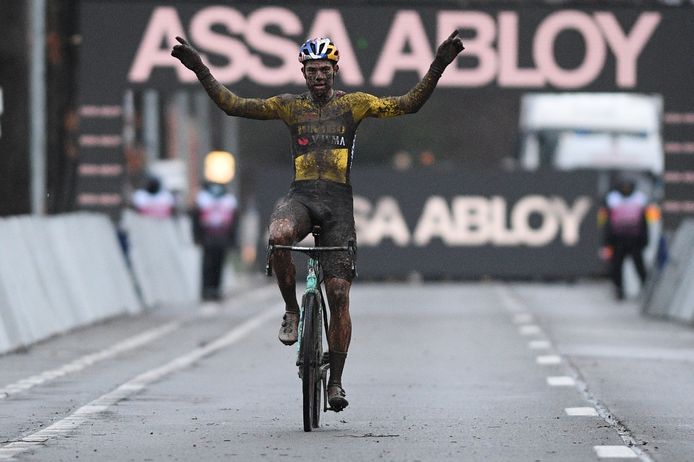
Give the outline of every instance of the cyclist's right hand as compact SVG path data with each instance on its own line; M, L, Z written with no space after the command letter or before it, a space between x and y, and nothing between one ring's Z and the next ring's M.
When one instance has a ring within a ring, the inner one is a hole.
M458 55L464 48L462 41L459 35L459 32L456 28L445 41L441 43L437 50L435 61L444 67L448 66Z
M192 71L196 72L204 67L202 60L198 52L184 39L177 36L176 39L180 44L173 47L171 54L174 57L180 60L182 64Z

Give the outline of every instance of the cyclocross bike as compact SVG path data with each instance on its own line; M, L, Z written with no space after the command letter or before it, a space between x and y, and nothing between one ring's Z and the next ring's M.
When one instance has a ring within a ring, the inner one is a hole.
M286 250L304 253L308 256L306 286L301 305L297 349L297 361L298 371L302 384L303 406L303 419L304 431L309 432L319 427L321 400L321 393L323 397L323 412L328 411L327 392L327 376L329 369L329 356L326 350L324 354L323 326L328 326L328 316L322 288L323 279L320 261L320 255L325 252L345 251L349 252L353 272L356 276L355 262L356 248L354 242L350 240L347 246L319 247L320 226L314 226L312 231L315 241L315 247L275 245L271 240L268 245L266 269L267 276L272 276L271 257L274 250Z

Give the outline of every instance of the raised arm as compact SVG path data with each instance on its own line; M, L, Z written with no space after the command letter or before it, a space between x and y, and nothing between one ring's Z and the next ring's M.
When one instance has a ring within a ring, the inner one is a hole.
M257 119L275 119L280 118L277 109L272 100L265 99L245 98L240 97L218 82L212 75L209 69L203 62L198 52L184 39L180 37L175 37L179 44L173 47L171 55L180 60L182 64L195 73L198 79L216 105L228 115Z
M457 56L464 48L461 38L458 35L460 31L456 30L438 47L435 58L428 71L419 83L412 88L409 92L404 95L395 98L400 110L406 113L413 113L418 111L430 97L445 69Z

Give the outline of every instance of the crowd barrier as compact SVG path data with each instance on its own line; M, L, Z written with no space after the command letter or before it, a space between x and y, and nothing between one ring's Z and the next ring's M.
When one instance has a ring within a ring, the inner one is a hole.
M200 290L200 252L193 242L190 221L186 216L164 220L143 216L129 210L124 212L120 227L127 233L129 260L144 304L148 307L152 307L163 304L176 304L196 302L199 298Z
M142 310L142 305L136 294L134 283L128 270L112 224L105 216L87 213L79 213L51 217L23 216L0 219L0 353L19 348L73 328L125 313L136 313Z
M686 220L680 225L675 234L670 247L668 261L664 268L652 279L647 288L642 309L644 313L649 315L668 318L689 323L694 322L694 220Z
M118 239L115 227L107 216L90 213L78 213L53 216L20 216L0 219L0 355L72 329L123 314L133 314L164 304L184 304L198 302L200 290L200 252L193 242L189 220L186 216L165 220L143 217L127 210L121 222L122 232L126 236L127 258Z

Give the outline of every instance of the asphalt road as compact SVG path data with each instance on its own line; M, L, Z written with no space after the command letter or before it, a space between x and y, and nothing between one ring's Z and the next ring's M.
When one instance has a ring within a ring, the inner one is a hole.
M217 306L166 308L141 317L119 319L46 341L24 352L0 356L0 460L55 461L94 460L135 461L190 460L491 461L694 460L694 329L640 317L635 302L614 303L608 286L602 283L550 284L447 283L410 285L356 283L352 295L353 339L343 380L351 404L344 412L323 414L321 429L311 433L302 432L300 389L292 347L283 347L276 339L282 308L274 287L263 287L237 296Z

